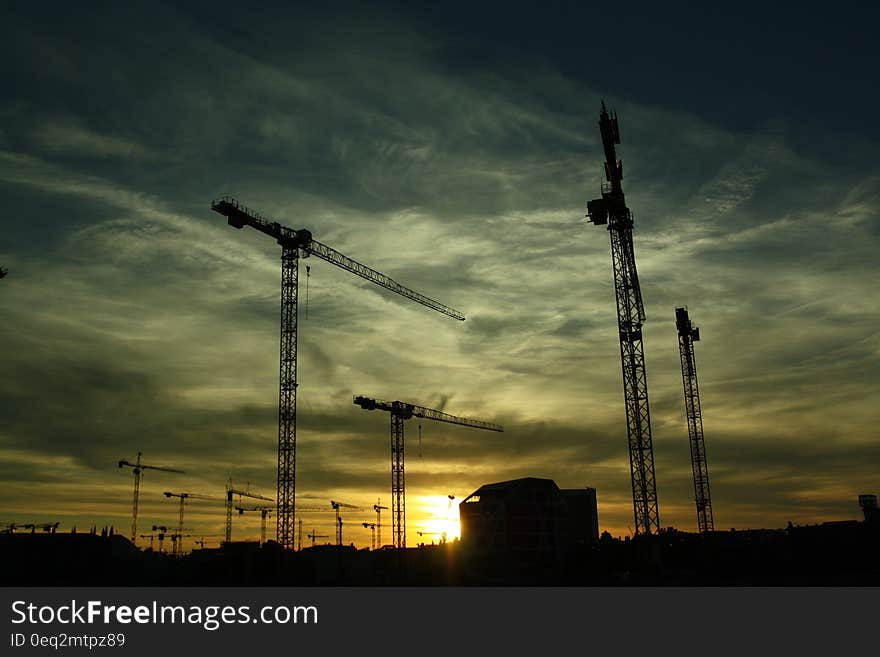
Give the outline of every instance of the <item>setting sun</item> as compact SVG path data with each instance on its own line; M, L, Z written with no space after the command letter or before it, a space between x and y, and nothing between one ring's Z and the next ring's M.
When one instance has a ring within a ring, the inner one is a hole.
M460 538L460 528L458 510L459 501L455 497L450 495L445 496L433 495L419 498L413 525L408 534L414 534L415 543L438 543L445 539L450 541Z

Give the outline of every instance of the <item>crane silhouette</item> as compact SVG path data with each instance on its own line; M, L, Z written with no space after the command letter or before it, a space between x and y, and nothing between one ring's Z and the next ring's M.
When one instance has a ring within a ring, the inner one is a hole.
M141 477L144 470L152 470L184 474L184 471L167 467L147 465L141 462L142 453L138 452L136 462L132 463L124 459L118 461L118 468L128 467L132 468L134 479L132 517L131 542L136 546L137 532L137 523L139 500L139 490Z
M363 522L362 525L363 527L371 530L371 550L376 550L376 530L377 526L376 523L371 523Z
M622 184L623 172L622 161L617 159L615 145L621 142L616 112L609 113L603 101L599 123L605 157L605 172L607 183L601 190L601 198L588 201L587 216L594 225L606 225L610 236L622 370L635 525L635 534L648 534L659 531L660 524L655 472L642 327L646 319L636 266L633 243L633 215L626 205Z
M179 519L177 535L183 538L184 520L184 513L186 501L190 499L214 500L215 498L188 492L182 492L178 493L166 491L162 494L167 498L179 498ZM173 545L173 555L178 557L182 556L182 540L176 540Z
M167 526L160 526L152 525L152 531L157 532L156 536L159 542L159 553L162 553L164 551L163 546L166 535L169 531ZM152 535L151 537L151 550L152 548Z
M270 498L252 493L248 490L237 489L232 484L231 478L227 483L226 494L226 515L225 538L225 544L231 543L232 522L233 500L234 495L239 495L239 501L243 497L271 502L275 502ZM243 509L240 509L239 514L243 513Z
M381 535L382 537L381 531L382 527L381 522L381 511L389 508L381 505L381 499L377 499L377 503L373 505L373 508L376 513L376 517L377 547L381 548L382 546Z
M268 221L230 196L212 202L212 210L227 217L228 224L239 230L247 225L274 239L282 248L279 408L276 537L279 544L288 549L294 549L294 529L296 470L296 404L297 382L297 326L299 258L313 255L399 295L458 320L466 319L461 313L402 285L389 277L350 258L313 238L310 230L289 228L275 221Z
M339 512L340 508L346 508L354 510L361 510L360 507L353 505L331 500L330 504L336 515L336 542L338 546L342 546L342 531L343 523L342 518Z
M353 403L365 410L382 410L390 413L391 421L391 466L392 488L392 528L394 548L406 548L405 491L405 458L404 422L412 417L416 417L468 427L499 432L503 431L501 425L474 419L458 417L441 411L399 401L387 401L361 396L354 396Z
M694 349L694 342L700 340L699 328L695 327L689 317L687 307L675 307L676 328L678 332L685 407L693 474L696 508L699 533L714 532L714 519L711 498L708 467L702 421L702 415Z

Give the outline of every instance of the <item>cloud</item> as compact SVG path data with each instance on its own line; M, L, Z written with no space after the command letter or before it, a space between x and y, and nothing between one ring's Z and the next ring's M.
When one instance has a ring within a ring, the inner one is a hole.
M262 25L228 28L163 5L133 46L106 35L70 36L33 24L22 52L51 52L4 107L0 178L13 228L0 237L0 256L12 274L2 281L0 337L8 354L0 364L0 451L9 457L0 484L9 508L50 520L127 524L131 481L114 463L135 456L184 468L187 476L145 479L145 523L174 515L160 492L171 486L220 495L229 476L274 497L277 418L279 247L251 229L235 231L210 210L210 201L225 191L291 227L311 229L318 240L467 315L462 324L395 296L313 257L300 262L298 495L308 500L342 499L365 506L388 493L388 417L354 407L352 394L403 400L505 425L502 435L423 422L423 457L417 457L417 425L408 423L408 492L414 504L451 491L462 497L485 483L523 476L550 476L562 486L596 486L603 526L622 534L631 523L630 485L608 236L583 218L585 201L598 193L602 157L594 118L600 95L620 111L628 200L636 215L636 252L648 317L644 334L663 524L693 528L692 487L672 308L686 303L705 337L696 347L716 516L724 525L779 526L790 518L816 520L855 516L855 496L873 485L878 320L874 292L878 205L876 165L838 174L777 123L739 132L679 110L636 103L525 57L516 74L485 60L466 72L446 61L447 44L382 15L359 28L356 19L332 24L333 31L379 30L383 39L365 51L357 39L294 39L267 26L263 48L243 37ZM216 535L223 512L193 504L193 530ZM127 34L134 16L117 7L106 18ZM329 26L318 13L296 28ZM258 531L258 520L243 518L242 531Z
M74 123L62 122L51 122L44 125L34 136L37 148L41 150L56 153L98 157L137 158L149 157L151 153L149 149L142 145L128 140L99 134Z

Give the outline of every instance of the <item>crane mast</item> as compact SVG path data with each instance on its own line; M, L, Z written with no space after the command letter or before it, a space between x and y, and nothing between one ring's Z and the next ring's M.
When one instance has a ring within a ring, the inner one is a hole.
M371 523L363 522L362 526L371 530L371 550L377 550L376 543L376 530L377 526L376 523Z
M441 411L399 401L388 401L361 396L354 396L353 403L365 410L380 410L389 412L391 420L391 456L392 526L393 544L395 548L406 548L405 493L405 445L404 422L413 417L428 419L458 425L500 432L504 430L500 425L475 419L458 417ZM374 506L378 517L379 509Z
M621 143L616 112L609 113L603 101L599 123L605 157L606 184L603 185L601 198L589 201L586 214L594 225L606 225L610 235L619 335L633 499L635 530L636 534L650 534L659 531L659 514L642 331L645 315L634 255L632 231L633 227L633 215L626 205L622 185L622 162L617 159L615 145Z
M381 538L381 511L389 508L381 505L381 501L382 500L378 499L376 504L372 506L376 513L376 517L377 547L380 548L382 547Z
M714 531L714 522L709 482L708 468L703 430L701 408L693 342L700 340L699 328L693 326L686 307L676 307L675 312L676 325L678 333L685 407L693 474L695 498L698 526L698 531L702 533Z
M303 229L297 230L270 221L228 196L212 202L212 210L227 217L228 224L237 229L249 226L276 240L282 248L279 407L276 536L278 543L288 549L295 549L294 524L296 474L297 330L298 300L298 269L300 257L313 255L395 293L460 321L466 319L460 312L423 295L313 239L310 231Z

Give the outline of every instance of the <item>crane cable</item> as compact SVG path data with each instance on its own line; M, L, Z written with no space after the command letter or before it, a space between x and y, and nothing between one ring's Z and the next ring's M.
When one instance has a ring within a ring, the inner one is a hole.
M421 424L418 425L419 433L419 456L421 459L422 455L422 428Z
M306 268L307 277L306 280L306 295L305 314L305 318L307 321L308 317L309 293L310 266L307 263Z

